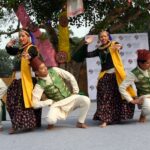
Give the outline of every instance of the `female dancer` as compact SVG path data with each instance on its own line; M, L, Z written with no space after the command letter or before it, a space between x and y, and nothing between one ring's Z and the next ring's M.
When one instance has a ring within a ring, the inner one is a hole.
M120 122L121 120L125 120L133 118L134 110L135 107L134 104L128 102L122 99L118 89L118 86L126 76L120 55L119 56L119 51L121 47L119 43L115 41L111 41L109 37L110 37L108 32L106 31L101 31L99 35L99 41L101 44L97 49L91 52L87 52L87 45L93 41L93 40L92 36L86 39L85 38L85 43L80 50L82 49L84 51L82 54L83 57L94 57L98 56L100 59L102 69L99 75L97 87L97 109L95 114L94 115L93 119L101 121L101 127L105 127L109 124ZM130 86L129 89L128 89L132 96L136 96L132 88Z
M41 109L34 110L32 107L31 95L32 95L33 84L36 82L35 78L32 78L32 75L30 66L30 62L34 57L38 55L38 52L36 47L32 45L31 40L30 33L27 29L22 29L19 33L19 44L20 48L15 46L16 42L15 40L10 40L6 46L6 48L7 52L11 55L17 55L17 59L15 67L16 77L8 88L7 95L7 99L6 103L8 112L10 116L12 124L12 128L9 131L10 134L14 133L18 131L34 129L36 127L40 127L41 125Z

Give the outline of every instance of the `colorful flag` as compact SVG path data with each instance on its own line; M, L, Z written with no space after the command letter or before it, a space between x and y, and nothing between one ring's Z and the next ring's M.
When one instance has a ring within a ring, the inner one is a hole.
M67 13L66 11L62 11L59 18L58 33L58 41L59 39L58 44L58 48L60 52L66 53L66 60L63 61L65 62L69 62L71 57L70 52L69 38L69 34L68 23Z

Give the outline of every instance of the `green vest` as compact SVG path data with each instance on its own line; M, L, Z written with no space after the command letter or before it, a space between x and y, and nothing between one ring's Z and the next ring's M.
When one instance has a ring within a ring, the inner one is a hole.
M145 77L141 71L136 67L136 68L132 70L132 73L137 77L139 81L137 82L135 82L136 88L137 88L137 92L138 96L149 94L150 94L150 77ZM149 74L150 76L150 71Z
M47 98L51 99L55 101L58 101L68 97L72 94L71 93L68 87L67 87L65 82L64 81L59 75L53 68L49 68L48 70L50 78L52 79L52 83L47 85L46 82L46 80L40 79L38 80L37 84L39 84L44 90L44 92L47 97Z

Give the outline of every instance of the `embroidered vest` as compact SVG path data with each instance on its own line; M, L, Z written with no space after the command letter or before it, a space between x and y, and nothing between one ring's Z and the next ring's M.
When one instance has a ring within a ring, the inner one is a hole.
M46 94L47 98L51 99L55 101L57 101L61 100L70 96L71 94L70 90L69 90L64 81L57 73L54 69L50 68L49 70L48 68L49 75L52 80L52 83L48 84L47 85L46 80L40 79L39 78L38 83L43 89L44 87L44 93Z
M132 70L132 73L135 74L135 75L138 79L140 81L135 83L137 90L138 97L139 96L147 94L150 94L150 77L148 77L144 76L142 72L136 67L136 68ZM150 76L150 71L149 74Z

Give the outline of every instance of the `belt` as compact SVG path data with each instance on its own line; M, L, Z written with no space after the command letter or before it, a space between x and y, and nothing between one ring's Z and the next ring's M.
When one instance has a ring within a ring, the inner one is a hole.
M111 69L106 70L106 73L111 74L111 73L115 73L115 68L111 68Z

